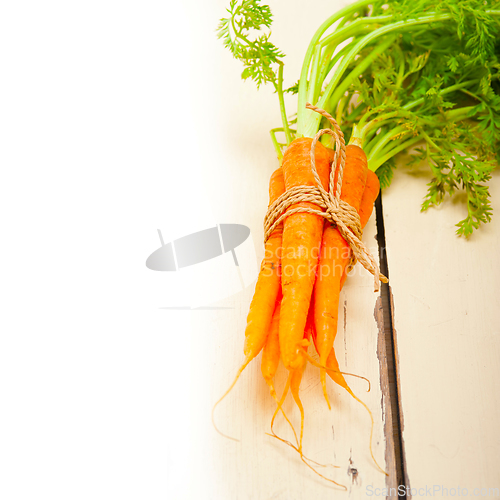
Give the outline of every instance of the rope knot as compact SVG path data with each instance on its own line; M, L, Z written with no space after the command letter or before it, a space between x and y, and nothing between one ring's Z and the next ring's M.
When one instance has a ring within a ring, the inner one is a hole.
M329 120L334 129L323 129L318 132L313 139L310 152L312 172L317 186L299 186L286 190L269 208L264 221L265 242L277 226L287 217L295 213L302 212L315 214L326 218L331 224L335 225L352 250L352 257L347 269L349 273L358 260L374 277L374 286L375 292L379 292L379 281L388 282L387 278L380 273L378 265L361 240L362 236L362 229L359 215L356 209L340 198L344 166L346 157L344 136L336 120L324 110L307 103L306 108L316 111ZM335 139L335 150L333 162L334 168L330 169L329 188L328 192L324 189L316 169L315 160L315 149L317 141L325 132ZM290 206L304 201L311 202L317 205L321 209L303 208L294 208L287 210ZM335 176L337 172L337 181L335 184Z

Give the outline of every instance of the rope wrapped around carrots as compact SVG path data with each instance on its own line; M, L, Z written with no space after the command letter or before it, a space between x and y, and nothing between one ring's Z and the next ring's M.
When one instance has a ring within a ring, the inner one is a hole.
M294 140L287 150L301 142L305 145L310 143L310 168L315 181L315 185L297 185L287 188L285 192L270 205L264 220L265 242L274 230L285 218L300 212L314 214L325 218L332 224L336 225L344 238L349 244L354 253L355 258L374 276L374 291L379 292L379 280L387 284L387 279L379 270L378 265L361 240L362 232L359 215L356 208L342 199L341 192L346 154L346 148L343 134L336 120L327 112L307 103L306 108L316 111L329 120L335 130L327 129L320 130L312 140L303 138ZM334 137L336 146L333 163L337 167L330 170L329 183L329 191L325 190L320 179L316 166L316 148L319 138L326 133ZM324 210L307 206L293 207L287 210L290 206L304 202L313 203ZM349 146L359 150L364 154L358 146ZM287 156L287 151L282 162L284 163ZM366 167L366 156L364 160Z
M346 148L342 132L336 121L325 111L307 104L308 108L320 113L329 120L334 128L320 130L313 139L295 138L285 152L281 167L274 172L270 181L270 204L264 221L265 241L265 253L248 316L245 334L245 360L230 387L214 407L228 394L249 362L262 351L262 374L277 405L271 424L280 410L292 428L297 442L295 446L273 434L299 452L303 461L319 474L306 460L302 452L302 441L304 425L304 410L299 395L299 388L306 361L320 368L321 381L325 398L330 409L326 386L326 374L366 408L370 414L373 433L373 419L370 411L362 401L354 395L344 378L347 374L340 371L333 347L337 326L337 315L340 291L351 268L358 260L374 276L376 292L379 288L379 281L388 282L361 240L362 229L368 220L380 188L377 176L367 168L366 156L360 147L350 144ZM282 407L289 389L301 413L300 439L296 434ZM273 381L280 359L290 373L282 396L278 400ZM334 157L318 140L326 132L335 139ZM312 339L319 356L318 363L307 354L307 348ZM370 437L370 452L375 463L372 451Z

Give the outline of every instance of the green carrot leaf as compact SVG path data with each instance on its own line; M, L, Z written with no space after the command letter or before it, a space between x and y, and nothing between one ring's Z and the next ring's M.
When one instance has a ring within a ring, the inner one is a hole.
M243 1L231 0L228 12L230 16L220 20L217 30L218 37L223 41L225 47L229 49L235 58L240 60L244 66L242 74L243 79L252 79L256 83L258 88L264 83L272 83L277 90L278 84L278 67L282 62L282 58L286 56L269 40L270 33L262 33L263 29L270 27L272 22L272 14L268 5L261 5L259 0L249 0Z

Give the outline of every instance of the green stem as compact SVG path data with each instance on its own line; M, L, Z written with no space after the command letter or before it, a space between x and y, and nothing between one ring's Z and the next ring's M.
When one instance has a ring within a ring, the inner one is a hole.
M426 140L427 144L434 148L434 149L438 151L442 149L430 138L428 134L423 131L421 133L422 137Z
M366 113L359 121L358 125L362 131L363 135L365 135L371 130L376 127L378 128L382 122L387 121L393 118L396 118L400 116L400 112L396 111L385 113L376 117L371 120L366 124L368 116L373 115L375 111L371 111L373 112Z
M398 76L396 84L397 88L401 88L405 78L404 69L405 71L405 58L402 50L399 44L396 44L395 47L396 51L400 58L400 62L399 67Z
M350 50L351 45L347 43L347 45L337 52L329 63L326 68L321 74L319 80L318 84L322 85L325 80L327 76L336 64L340 58L344 57L346 53Z
M366 155L368 156L373 148L377 143L380 138L385 132L385 128L383 125L378 135L375 130L369 132L363 137L362 142L363 146L362 147Z
M384 24L393 19L393 16L379 16L375 17L365 17L357 19L352 23L335 31L323 39L320 43L321 47L331 43L338 44L353 36L358 35L364 30L369 29L369 24Z
M380 134L376 136L364 146L370 165L374 166L374 170L388 159L404 149L400 146L394 147L391 140L394 136L405 132L404 135L410 132L403 124L390 130L384 135ZM469 106L451 110L446 113L446 121L458 121L475 115L472 112L476 106ZM365 141L370 131L375 128L371 126L374 122L381 127L379 119L383 116L381 116L359 129L359 124L353 128L353 135L355 130L358 137ZM424 131L420 131L420 136L403 142L407 147L423 137L429 145L436 149L440 149ZM437 115L435 119L428 119L424 121L430 124L435 124L439 118ZM398 114L395 112L385 114L385 123L393 115ZM401 144L402 138L393 142Z
M439 95L445 95L451 92L462 89L471 85L478 83L481 80L477 79L469 80L446 88L439 91ZM403 109L408 110L423 103L426 99L423 97L402 106Z
M298 102L297 125L299 136L303 135L303 131L308 117L312 114L318 114L305 108L307 100L307 82L312 55L319 40L326 30L335 22L345 16L369 4L374 0L360 0L354 4L345 7L328 18L318 29L314 35L308 47L304 60L301 72L299 87Z
M344 109L347 105L351 97L350 94L346 93L348 94L344 96L339 100L336 113L336 117L335 118L338 123L341 123L341 119Z
M316 85L317 77L319 70L321 51L321 47L317 46L314 52L312 62L312 69L309 86L307 94L307 101L311 103L316 102L316 95L319 95L318 85Z
M278 160L282 161L281 160L283 156L280 145L277 140L276 137L275 132L278 130L274 129L271 129L273 130L270 130L271 139L277 155Z
M284 96L282 88L283 78L283 68L284 64L280 61L279 68L277 90L279 99L281 116L283 124L284 131L287 143L287 145L291 143L292 139L289 127L288 120L286 113L284 100Z
M472 117L476 113L470 113L477 107L475 106L466 106L468 107L463 107L447 111L445 114L447 120L456 121L458 120Z
M362 148L363 146L363 136L359 127L358 124L353 124L353 127L349 143L350 144L356 145Z
M333 108L339 99L346 91L356 78L357 78L371 65L373 61L395 41L396 37L390 35L387 39L380 43L371 51L369 56L365 57L349 74L336 89L330 100Z
M380 153L384 146L396 136L403 134L411 132L403 125L394 128L390 130L383 136L378 140L376 144L370 152L368 159L369 160L375 157L379 153Z
M321 40L320 45L323 46L329 43L334 43L338 45L349 38L354 38L366 34L366 32L370 33L375 30L369 26L372 24L379 24L384 25L384 21L389 21L394 17L390 16L381 16L379 17L364 17L355 21L347 26L334 32Z
M417 136L410 139L404 142L398 146L393 148L389 152L382 156L377 158L373 158L370 160L368 162L369 169L375 172L379 167L391 158L400 152L406 149L420 140L422 138Z
M440 14L438 15L433 15L396 22L376 29L363 37L342 60L330 82L317 105L317 106L323 109L329 99L331 94L346 70L359 52L368 44L377 38L402 28L406 28L410 26L448 20L452 14ZM307 123L298 125L299 134L303 135L307 137L312 137L317 131L321 116L308 115ZM299 113L301 110L299 100Z
M395 111L382 114L366 123L369 116L373 115L377 111L373 110L364 114L357 124L357 134L362 139L375 127L380 127L382 122L388 121L392 119L404 117L404 113L400 111ZM454 120L462 114L467 115L463 117L474 116L469 114L475 106L471 106L469 107L464 107L449 111L446 114L447 118ZM471 80L442 89L439 93L441 95L445 95L452 92L474 84L479 82L479 78L475 80ZM425 98L420 98L401 107L402 110L407 111L425 102ZM432 120L421 119L425 122L432 123Z
M337 24L336 30L338 30L345 26L346 24L347 23L353 19L357 12L358 11L355 11L348 15L346 15L340 20L338 26Z
M337 46L333 44L329 44L325 49L323 54L321 63L320 68L320 72L318 80L318 87L321 88L321 84L325 79L331 66L329 61L332 61L332 56L334 60L336 56L333 56L334 51Z

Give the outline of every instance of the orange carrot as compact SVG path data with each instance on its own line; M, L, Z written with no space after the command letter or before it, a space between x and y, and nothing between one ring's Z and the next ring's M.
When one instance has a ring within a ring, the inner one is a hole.
M245 332L245 338L244 351L245 359L229 388L215 404L212 410L212 421L216 429L222 434L217 428L214 421L214 410L233 388L246 366L257 356L264 346L269 332L276 301L280 287L280 266L283 226L279 224L268 239L265 245L265 252L247 319L247 326ZM271 176L269 190L270 206L285 190L282 168L278 168Z
M333 347L329 354L326 362L327 372L331 379L346 390L349 394L365 408L369 414L371 422L370 441L370 453L374 462L383 473L388 475L379 465L374 456L372 448L372 442L374 422L372 413L364 402L359 399L353 392L347 383L344 377L344 373L340 371L339 365ZM370 218L373 208L374 203L380 191L380 184L378 178L374 172L368 170L366 185L363 194L359 211L361 226L364 228ZM314 343L317 350L317 339L315 329L312 330ZM340 284L341 289L347 276L345 269Z
M298 450L302 456L302 445L304 425L304 409L299 396L300 385L306 364L306 357L301 357L302 361L301 365L293 369L291 373L290 390L300 412L301 418L300 436ZM309 342L312 336L314 325L313 308L310 307L308 314L303 338Z
M263 349L261 363L261 372L270 390L271 396L276 400L277 398L274 386L273 379L278 367L280 358L279 341L279 325L281 302L281 298L280 296L276 302L275 309L266 343Z
M283 402L286 396L286 392L282 395L281 403L278 399L275 391L273 379L276 373L279 363L280 358L279 341L279 323L281 303L281 291L279 291L278 297L269 332L262 352L261 367L261 371L266 382L270 390L271 395L275 400L277 404L277 408L273 416L271 423L271 430L276 438L277 437L272 429L275 417L280 410L291 428L298 446L299 442L293 425L288 418L282 407Z
M359 211L360 221L362 228L364 228L371 216L373 209L375 200L377 199L380 189L380 184L377 175L372 171L368 169L366 184ZM347 277L347 268L346 268L341 278L340 287L342 289Z
M306 320L313 288L324 221L321 216L308 213L295 213L284 220L282 267L282 287L283 297L281 307L279 330L280 347L283 364L288 370L302 366L303 357L301 346L307 345L307 339L303 339ZM284 154L282 165L286 189L301 185L316 185L312 172L310 154L312 140L308 138L300 138L293 141ZM329 153L319 141L316 146L315 165L324 189L328 189L329 167ZM298 207L317 208L313 203L302 202L288 207L288 211Z
M337 319L341 277L350 260L350 247L335 226L327 224L324 229L316 282L314 288L315 309L314 314L317 347L321 365L325 365L333 344L337 330ZM366 182L368 170L366 156L362 149L354 145L349 145L346 149L346 158L343 175L341 194L341 198L359 212L359 210ZM323 368L320 373L324 395L330 409L326 388L326 374Z
M359 211L361 226L364 228L371 216L373 209L376 198L377 199L380 189L380 184L379 180L377 176L372 170L368 170L365 188L361 202Z
M279 405L282 404L288 388L289 388L301 414L301 423L300 438L296 447L289 442L277 436L273 432L273 436L284 442L293 448L299 453L304 464L308 466L312 471L324 479L346 490L345 486L319 473L317 469L310 464L312 463L319 466L323 465L306 457L302 451L302 445L304 426L304 409L299 396L299 391L300 385L306 364L306 359L313 360L306 354L300 367L290 370L289 376L284 394ZM314 311L313 298L312 296L306 324L306 328L304 334L304 339L308 339L315 338L314 323ZM294 430L294 434L297 442L297 437Z
M304 410L299 395L299 390L302 377L305 367L306 361L306 357L300 357L301 365L289 370L289 375L282 395L274 414L271 423L271 431L272 429L275 418L280 408L288 422L292 428L297 443L297 447L277 436L273 430L273 435L282 441L296 449L303 458L302 447L302 443L304 424ZM283 404L289 389L299 409L301 416L301 421L300 440L298 440L293 426L284 413L282 407ZM312 309L310 308L303 337L307 342L311 338L312 332L314 326L313 321Z
M380 184L377 175L369 169L366 184L361 203L359 212L360 216L360 221L363 228L365 227L372 213L374 203L380 191ZM339 367L333 347L327 359L326 366L333 371L328 372L329 376L339 385L345 388L350 393L352 393L343 376L339 371ZM344 273L340 284L341 290L348 274ZM316 346L316 343L315 331L314 333L313 339Z
M261 267L254 294L247 319L247 326L245 332L245 339L244 352L247 364L260 352L264 345L270 326L280 285L280 261L282 241L282 226L280 223L270 236L265 245L265 255ZM279 167L272 175L270 181L270 206L284 191L283 170Z
M344 375L348 375L363 379L368 383L368 391L370 391L371 384L370 384L369 380L364 377L350 373L340 371L339 365L333 347L327 359L326 367L326 371L332 380L342 387L358 402L366 409L369 415L371 422L370 438L369 443L369 448L372 459L377 467L383 474L388 475L377 462L374 456L372 446L374 423L374 421L372 413L366 404L359 398L355 395L345 380ZM317 351L317 339L314 324L311 330L313 341ZM307 357L312 364L321 368L323 367L307 355Z
M359 212L361 225L364 228L370 218L373 208L374 203L378 195L380 188L379 180L376 174L369 170L368 172L366 184L361 203ZM338 365L333 364L329 366L329 360L335 358L332 347L332 351L328 358L326 366L334 370L338 370ZM314 322L310 326L311 330L311 334L314 341L314 345L316 346L316 332L314 328ZM311 311L314 310L314 293L311 299L310 309L308 317L308 324L311 316ZM348 274L344 273L341 280L341 289L342 289Z

